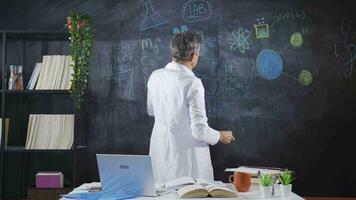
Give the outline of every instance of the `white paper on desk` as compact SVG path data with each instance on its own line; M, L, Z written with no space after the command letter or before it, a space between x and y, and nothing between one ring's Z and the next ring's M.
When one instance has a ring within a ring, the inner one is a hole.
M165 185L167 192L168 190L170 191L178 189L184 186L189 185L196 184L195 180L191 177L183 177L179 178L172 180L166 182Z
M99 182L94 182L90 183L85 183L80 186L74 189L77 190L97 190L101 189L101 183Z
M216 181L203 179L197 178L196 181L196 183L205 187L205 186L212 185L218 187L223 187L226 185L221 181Z
M198 179L194 179L191 177L183 177L179 178L172 180L166 182L165 185L167 191L174 191L188 185L191 185L198 184L204 187L210 185L218 187L224 187L225 185L223 182L197 178Z

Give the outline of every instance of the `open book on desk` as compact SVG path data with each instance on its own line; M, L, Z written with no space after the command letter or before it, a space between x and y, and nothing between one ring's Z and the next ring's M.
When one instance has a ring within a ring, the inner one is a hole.
M174 191L188 185L192 185L197 184L204 186L211 185L223 186L225 185L223 182L219 181L215 181L203 179L196 178L198 179L194 179L191 177L182 177L173 180L167 181L164 185L165 189L168 191Z
M194 179L190 177L183 177L169 181L165 182L165 187L167 191L173 191L178 190L177 193L180 198L184 198L205 197L209 196L216 197L237 197L236 192L233 187L229 188L226 184L220 181L216 181L201 179Z
M215 185L211 185L203 186L199 184L194 184L196 185L191 185L185 186L178 190L177 194L179 198L193 198L212 197L228 198L232 198L237 197L237 196L236 192L226 187L217 186Z

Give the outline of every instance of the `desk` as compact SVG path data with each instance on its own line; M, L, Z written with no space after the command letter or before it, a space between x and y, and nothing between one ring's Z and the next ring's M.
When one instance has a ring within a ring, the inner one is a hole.
M237 199L237 200L256 199L261 199L260 193L259 191L259 187L260 186L252 184L249 192L239 193L237 198L204 198L184 199L181 200L205 200L209 199L218 200ZM168 193L164 194L160 195L162 196L154 197L140 197L134 199L138 200L152 200L175 199L179 199L176 194L177 193ZM282 197L280 196L279 187L275 187L275 189L276 195L272 198L268 198L270 199L274 199L293 200L303 200L303 198L294 193L292 193L290 197L286 198L287 197ZM84 190L77 190L75 189L70 193L87 192ZM72 199L62 198L59 200L70 200Z

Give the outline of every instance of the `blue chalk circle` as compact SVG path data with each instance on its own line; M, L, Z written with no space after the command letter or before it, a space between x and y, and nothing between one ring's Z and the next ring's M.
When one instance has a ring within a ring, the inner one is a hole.
M281 74L283 70L283 62L281 57L276 51L269 49L264 49L257 55L256 62L257 73L264 78L268 80L272 80L278 78Z

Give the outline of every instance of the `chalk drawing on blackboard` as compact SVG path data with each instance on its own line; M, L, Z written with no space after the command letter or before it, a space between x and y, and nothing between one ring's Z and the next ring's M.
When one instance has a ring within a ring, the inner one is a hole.
M254 26L256 34L256 38L259 39L269 38L269 29L268 24L254 24Z
M192 22L200 21L204 20L208 20L211 16L213 11L212 6L208 1L209 0L189 0L182 6L182 10L181 14L184 20L191 23Z
M185 32L189 31L189 30L187 25L183 24L184 25L180 25L180 27L173 27L173 34L178 33Z
M346 63L344 63L345 66L349 65L349 67L345 69L344 76L346 78L350 78L352 76L353 70L354 61L356 58L356 45L349 43L347 46L347 50L349 54L350 58Z
M211 38L207 38L204 40L204 44L209 47L212 48L217 48L217 42L218 44L217 39L216 37L209 37Z
M350 38L352 42L356 42L356 32L353 32Z
M257 40L258 39L269 38L269 28L268 24L265 24L264 19L264 17L260 18L257 19L257 24L254 24L254 26Z
M210 83L213 83L213 76L212 78L209 74L205 73L201 73L197 72L194 74L204 82L202 83L206 82L210 82L209 83L210 88L205 88L205 95L208 96L215 96L219 90L220 84L219 80L216 80L215 82L216 84L214 85Z
M233 31L232 33L233 39L233 43L230 45L230 49L233 50L240 49L238 50L242 53L245 53L246 51L246 50L250 49L250 32L248 29L239 27L240 28L236 31Z
M351 43L350 42L347 46L347 50L349 54L350 58L347 62L344 63L344 65L346 65L350 64L352 66L353 61L356 59L356 45Z
M149 38L145 38L147 39L143 39L142 38L141 43L142 50L145 50L147 48L153 50L155 54L158 54L159 52L159 46L157 44L153 45L152 40Z
M304 10L300 9L298 10L293 10L285 12L278 13L278 14L274 16L274 20L270 27L272 27L277 23L281 23L283 21L294 21L298 19L299 20L304 21L306 17Z
M150 56L147 56L145 55L141 57L141 64L144 66L153 66L158 65L157 61Z
M351 78L353 72L353 68L354 62L356 58L356 45L350 42L350 31L352 27L352 18L350 17L345 17L342 21L340 28L341 32L344 37L344 46L346 49L349 55L349 59L344 63L344 66L349 66L345 69L344 73L344 77L347 78Z
M204 42L204 35L203 31L198 31L196 32L200 37L202 41L203 41L202 46L199 53L199 56L204 56L206 52L206 44Z
M243 92L241 82L241 81L239 78L239 74L237 73L236 64L235 62L231 61L226 61L224 65L224 93L227 95L234 96L232 95L241 94L242 96Z
M334 46L334 53L336 58L338 58L338 56L339 56L337 52L337 47L335 43Z
M134 100L133 89L133 82L134 68L133 66L134 54L136 43L135 41L122 41L119 43L113 45L113 60L112 69L110 73L104 74L107 78L111 80L115 80L118 84L119 97L129 100Z
M290 44L294 47L300 47L303 43L303 37L301 33L300 32L297 32L293 33L290 37Z
M269 49L263 49L257 56L256 60L256 64L257 72L260 76L268 80L272 80L278 78L281 74L283 70L283 62L281 57L276 51Z
M113 47L113 59L112 71L111 73L115 74L118 72L125 71L133 68L132 62L133 64L133 59L135 47L135 42L129 41L122 41L121 44L114 44Z
M313 34L313 29L311 27L307 26L306 26L301 29L301 33L304 35Z
M152 40L149 38L145 38L147 39L142 39L141 42L141 47L143 51L145 48L152 48L153 44L152 46Z
M154 9L152 5L151 0L144 0L145 4L145 7L146 11L144 19L140 27L140 31L144 31L150 29L163 25L167 23Z
M345 17L342 21L340 28L341 32L344 37L344 47L347 47L348 41L349 43L349 38L350 32L352 25L352 18L350 17Z
M159 66L159 62L160 58L159 54L160 50L159 47L161 42L160 39L156 39L152 40L151 38L145 38L141 40L141 46L142 50L141 57L140 61L141 61L143 75L145 87L146 90L147 88L147 82L149 77L153 70L157 69Z
M134 69L128 69L130 70L120 72L118 76L119 84L120 89L122 89L122 96L124 96L128 98L126 99L132 100L133 98L133 79Z
M303 69L299 74L298 79L299 83L303 86L309 86L313 81L313 76L311 72L309 70Z
M282 72L282 74L296 81L299 81L298 78L295 77L285 72Z
M314 77L318 77L319 75L319 68L318 67L314 67L313 70L313 74L312 72L313 76Z
M280 53L284 51L288 48L290 44L288 42L288 44L278 51Z

